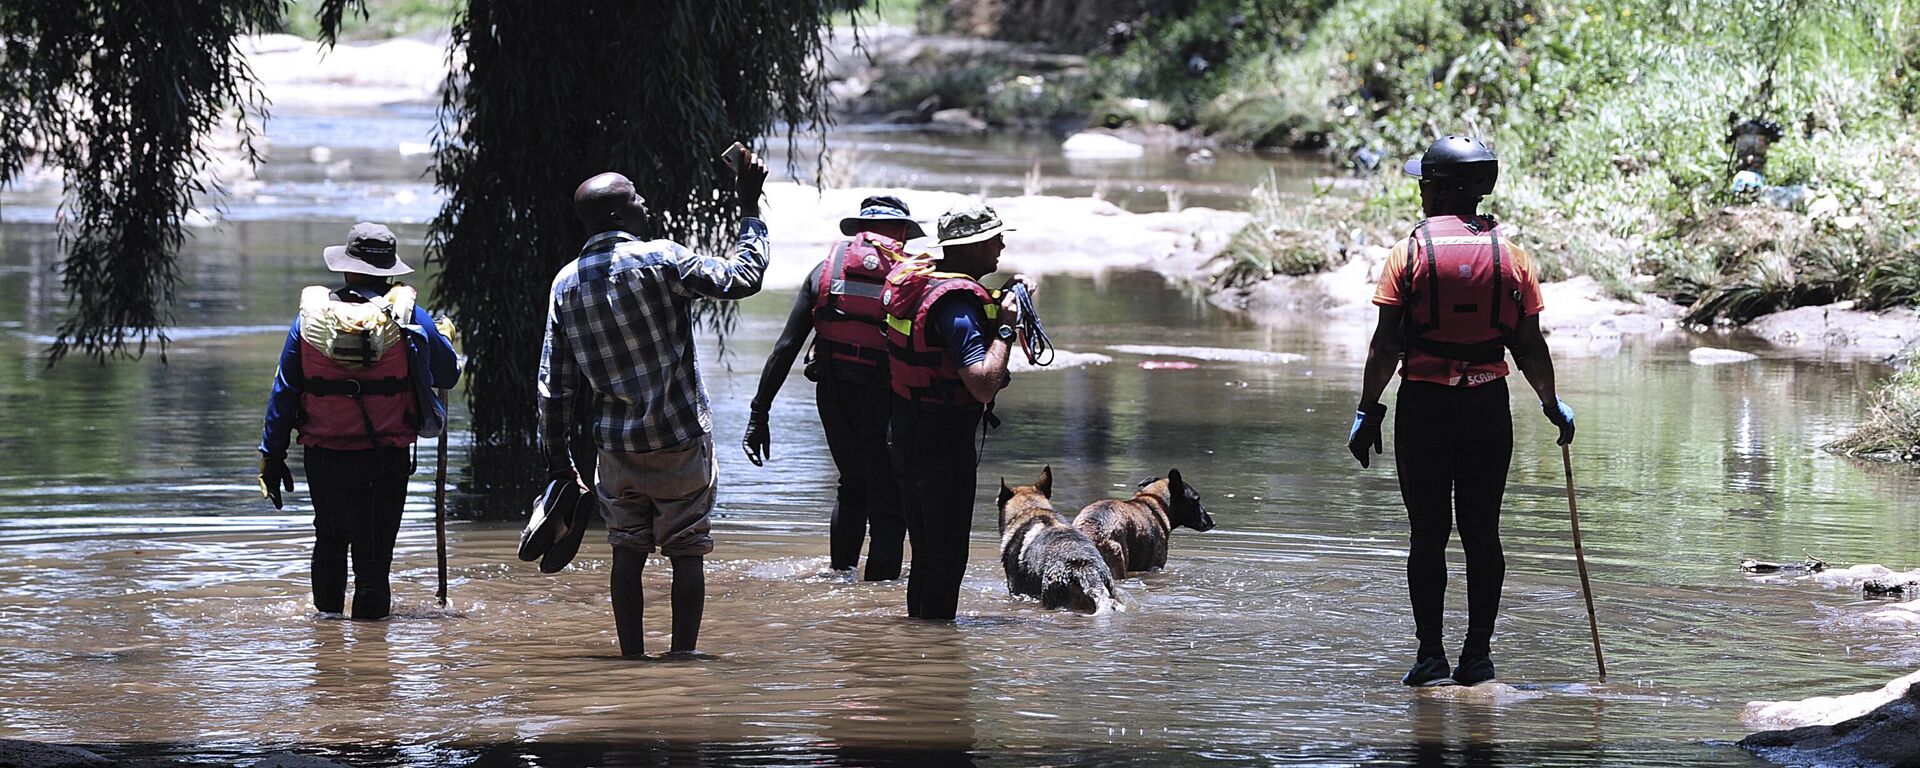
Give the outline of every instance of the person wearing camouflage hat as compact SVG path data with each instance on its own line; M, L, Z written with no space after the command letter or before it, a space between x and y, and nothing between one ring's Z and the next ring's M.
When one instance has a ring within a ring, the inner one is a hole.
M984 417L988 419L997 392L1009 384L1008 362L1021 332L1021 305L1010 288L1024 279L1016 276L1000 293L989 291L979 280L997 270L1006 232L1013 232L992 208L978 201L942 214L937 227L938 258L904 262L889 273L881 299L886 312L891 402L888 441L913 556L907 592L909 616L934 621L954 620L967 558L972 515L976 499L978 459L974 439Z

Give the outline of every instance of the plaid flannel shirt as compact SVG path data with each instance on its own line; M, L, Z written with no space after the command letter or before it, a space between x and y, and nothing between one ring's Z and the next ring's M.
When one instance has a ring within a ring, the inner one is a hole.
M703 257L670 240L644 241L624 231L604 232L589 239L578 258L559 272L553 283L537 383L539 432L544 450L553 459L564 456L576 381L583 374L594 399L592 435L600 449L622 452L647 452L675 446L711 432L711 411L698 371L691 309L697 296L734 301L759 292L768 259L767 229L758 218L744 218L732 259Z

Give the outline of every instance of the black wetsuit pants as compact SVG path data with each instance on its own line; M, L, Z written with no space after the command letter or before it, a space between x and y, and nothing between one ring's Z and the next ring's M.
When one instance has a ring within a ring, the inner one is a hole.
M1394 423L1394 446L1399 482L1412 532L1406 571L1421 657L1445 655L1442 640L1443 605L1447 581L1445 550L1453 525L1457 522L1465 555L1468 586L1468 626L1461 658L1487 657L1501 593L1505 562L1499 536L1499 515L1513 448L1513 431L1505 379L1474 387L1452 387L1426 382L1404 382L1399 390Z
M408 449L398 447L363 450L333 450L308 446L305 450L306 479L314 508L315 543L312 555L311 576L314 604L320 612L341 613L344 607L348 560L351 555L354 584L351 617L357 619L379 619L389 615L391 598L389 574L412 466Z
M830 537L831 566L837 570L858 567L861 549L871 529L871 541L864 578L869 581L892 580L900 576L906 531L891 459L886 440L891 396L885 386L863 385L825 377L818 386L816 401L828 446L839 473L837 497L831 520Z
M968 557L971 520L977 492L976 444L982 411L978 408L950 411L925 409L896 398L893 402L888 439L901 495L901 505L913 553L907 591L908 616L949 622L956 616L958 599Z

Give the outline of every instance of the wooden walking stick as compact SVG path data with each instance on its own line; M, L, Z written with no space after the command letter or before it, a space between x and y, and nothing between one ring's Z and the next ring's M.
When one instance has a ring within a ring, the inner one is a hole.
M446 474L448 459L448 425L444 423L438 437L437 454L437 466L435 480L435 502L438 572L438 588L437 595L439 606L445 608L448 604L448 581L445 494ZM447 399L448 391L442 389L440 393L443 404Z
M1598 678L1601 683L1606 683L1606 670L1598 633L1593 596L1584 556L1575 497L1573 473L1569 445L1561 444L1565 472L1567 493L1575 553L1587 610L1594 652L1598 669Z

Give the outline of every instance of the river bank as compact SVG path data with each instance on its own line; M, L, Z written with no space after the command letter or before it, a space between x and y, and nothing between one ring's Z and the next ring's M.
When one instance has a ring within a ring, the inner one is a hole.
M1242 311L1260 323L1289 324L1308 318L1350 326L1364 334L1371 324L1369 297L1392 234L1411 222L1394 210L1327 224L1320 232L1306 232L1307 248L1334 249L1325 272L1295 277L1276 275L1254 282L1222 279L1233 266L1220 252L1240 228L1255 222L1247 211L1190 209L1136 219L1103 200L1028 194L994 199L1011 219L1035 222L1009 254L1009 265L1030 272L1060 271L1077 274L1145 267L1203 287L1216 305ZM1048 125L998 116L980 102L961 103L931 91L951 86L926 80L927 73L979 70L974 87L1005 91L998 79L1026 77L1023 99L1045 98L1063 80L1085 77L1086 60L1051 54L1040 46L915 33L898 27L877 26L835 35L829 62L835 100L852 114L913 130L978 132L992 127L1031 129ZM328 51L292 35L254 36L242 47L269 100L284 109L360 109L436 103L448 62L445 33L429 32L398 39L341 44ZM1909 308L1866 310L1851 299L1757 315L1740 331L1731 326L1694 326L1717 344L1743 345L1760 354L1899 359L1920 345L1920 315ZM1689 311L1649 282L1575 273L1547 286L1546 328L1573 354L1611 354L1620 341L1677 330ZM829 241L817 223L832 220L872 189L855 188L810 195L801 185L777 185L768 192L775 245L805 254L822 252ZM1548 273L1565 272L1567 239L1576 237L1577 227L1543 226L1532 232L1522 221L1521 238L1555 265ZM1118 142L1148 153L1185 157L1205 141L1188 132L1158 133L1156 142L1137 131ZM930 221L961 195L909 191L923 220ZM1588 264L1623 262L1646 244L1605 236L1611 255L1583 259ZM775 264L774 285L790 285L804 275L804 267ZM1276 196L1308 209L1318 206L1311 198ZM916 103L911 115L896 109L908 100ZM1345 194L1372 195L1361 183ZM1541 184L1521 180L1523 196ZM252 185L242 180L230 186L244 194ZM223 163L225 176L246 172Z

